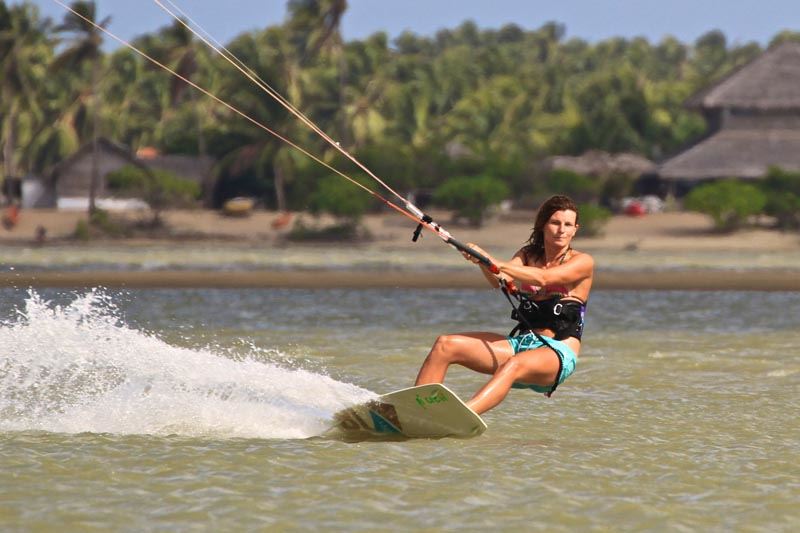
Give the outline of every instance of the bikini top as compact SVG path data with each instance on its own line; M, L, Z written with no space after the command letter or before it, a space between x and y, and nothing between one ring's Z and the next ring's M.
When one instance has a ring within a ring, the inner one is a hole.
M557 284L538 286L530 284L520 284L520 291L529 295L530 298L537 299L543 299L555 297L568 297L570 291L566 286ZM562 265L569 256L572 249L568 248L566 252L561 257L557 265Z
M563 297L569 296L569 290L563 285L546 285L542 287L528 284L522 284L519 289L525 293L529 294L534 298L539 299L543 299L556 296Z

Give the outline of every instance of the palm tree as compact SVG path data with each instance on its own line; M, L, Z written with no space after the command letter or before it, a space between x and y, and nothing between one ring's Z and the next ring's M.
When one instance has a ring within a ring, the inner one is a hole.
M326 49L330 50L340 48L341 44L340 24L347 7L347 0L289 0L287 7L289 14L288 27L291 33L292 43L300 53L299 62L301 66L316 57L321 50Z
M4 177L17 176L20 172L20 135L24 136L23 142L28 141L31 128L40 112L38 95L46 64L49 60L50 44L48 37L48 22L40 20L36 8L28 4L15 5L9 9L0 0L0 116L2 116L3 162ZM28 126L25 132L20 132L21 123ZM28 120L20 120L25 115L29 116Z
M287 5L288 19L286 26L288 33L288 39L286 71L289 80L290 100L307 115L313 116L314 110L309 108L312 102L305 102L305 106L301 107L303 97L310 91L304 90L303 86L317 90L325 87L325 83L320 83L326 74L310 67L323 58L330 58L331 63L337 63L338 71L338 80L336 80L337 101L332 107L334 116L337 110L343 110L347 104L344 100L347 68L340 28L342 18L347 8L347 0L289 0ZM292 159L278 153L275 158L274 173L276 196L279 200L285 197L283 190L287 177L291 175L291 167L288 163ZM334 135L345 149L350 147L350 137L346 114L339 112L338 131ZM333 103L326 96L315 100L323 106Z
M238 188L259 196L267 191L263 184L271 173L276 206L280 210L285 210L287 206L285 184L291 177L290 159L281 153L291 149L279 140L265 134L263 130L237 120L220 120L218 128L224 130L224 135L235 138L239 141L225 153L220 154L220 172L229 178L241 182ZM289 95L294 104L299 107L299 85L294 85L286 73L291 70L286 33L283 28L273 27L261 32L241 35L228 46L232 54L270 84L280 94ZM261 123L289 138L295 138L290 130L298 125L298 121L290 119L287 111L271 98L260 94L250 80L242 76L227 77L222 70L217 71L218 66L212 64L210 76L224 79L224 84L216 94Z
M177 21L169 28L167 41L170 45L170 56L176 72L185 78L192 80L198 69L197 52L192 32ZM206 155L207 150L203 128L203 119L202 108L196 104L198 93L181 80L173 78L177 82L173 86L171 93L173 100L173 105L177 105L184 93L188 90L189 100L196 114L197 122L197 149L200 156Z
M289 0L289 20L283 28L270 28L255 36L244 35L229 46L235 55L281 93L297 108L317 122L315 111L325 114L331 103L325 90L327 69L317 67L319 58L336 50L336 43L341 43L339 28L342 15L347 6L346 0ZM248 126L248 142L233 150L222 159L221 168L241 172L246 168L262 179L271 173L272 177L276 207L280 212L288 208L286 184L292 180L297 159L288 146L276 140L264 137L263 131L250 131ZM238 107L247 110L249 115L254 117L304 146L310 146L314 135L301 128L298 120L273 101L256 98L254 87L245 80L232 80L226 90L234 101L242 102ZM341 103L342 79L338 80L339 99ZM319 97L312 100L311 93Z
M90 218L96 211L96 197L99 184L98 151L99 125L99 102L97 98L97 89L100 77L101 62L103 57L101 48L103 40L101 31L98 26L105 29L112 19L108 16L100 22L96 22L96 4L92 1L76 1L71 4L71 8L76 13L70 12L65 15L62 24L57 27L57 31L68 34L72 37L67 47L58 57L55 62L56 68L69 68L77 70L87 62L91 63L91 78L89 88L88 98L91 103L92 121L92 168L89 192L89 212Z
M170 68L182 78L193 81L199 67L198 62L198 51L192 32L187 26L185 21L175 20L172 25L160 29L156 34L146 35L138 40L137 45L152 57ZM169 78L169 87L165 95L168 99L165 103L164 113L161 119L165 121L169 119L180 105L188 100L195 116L197 135L197 152L201 155L206 155L207 149L203 129L203 110L198 104L197 93L183 79L173 76ZM150 65L151 69L160 71L157 67Z

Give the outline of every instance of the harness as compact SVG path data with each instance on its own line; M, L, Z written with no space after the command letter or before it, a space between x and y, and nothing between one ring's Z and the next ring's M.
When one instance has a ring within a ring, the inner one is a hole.
M582 302L575 300L565 300L559 296L544 300L536 301L522 296L518 306L512 311L511 318L519 322L512 332L523 331L530 328L539 329L547 328L555 332L554 338L559 341L571 337L580 339L582 335L585 306Z
M534 301L526 298L522 298L515 295L520 302L520 305L515 304L510 295L506 287L502 287L502 291L513 308L511 318L519 320L518 324L510 331L509 336L513 336L518 332L526 330L534 334L539 342L553 351L557 357L559 364L558 370L554 384L545 396L549 398L556 390L559 384L563 370L563 354L551 344L547 340L547 339L536 331L534 327L520 310L523 306L529 303L536 305Z

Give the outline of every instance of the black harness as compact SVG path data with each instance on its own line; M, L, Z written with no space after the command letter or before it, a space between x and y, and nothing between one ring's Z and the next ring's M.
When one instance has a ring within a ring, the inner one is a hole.
M519 322L512 332L512 336L519 331L525 331L529 329L550 329L554 331L554 338L559 341L571 337L581 338L582 334L585 306L582 302L575 300L566 300L559 296L538 301L522 296L518 306L512 311L511 318Z
M513 310L511 315L512 319L519 320L517 324L508 335L513 336L522 331L528 331L534 334L539 342L544 346L548 347L556 354L559 364L558 370L554 384L545 396L549 398L556 390L559 384L563 370L563 354L551 344L541 335L535 331L536 327L527 319L532 313L522 311L526 308L530 310L537 306L537 302L527 298L518 298L520 302L519 305L515 304L510 295L507 289L503 286L502 291L511 305Z

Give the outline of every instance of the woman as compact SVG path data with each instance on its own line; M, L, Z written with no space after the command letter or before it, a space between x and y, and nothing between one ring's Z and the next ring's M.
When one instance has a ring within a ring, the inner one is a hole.
M571 243L579 227L577 207L567 196L552 196L539 208L532 233L527 244L516 253L510 261L497 261L476 245L470 246L490 259L498 268L503 279L515 282L522 296L520 324L509 336L486 332L479 332L444 335L437 339L419 372L415 385L443 382L449 365L455 363L479 372L494 375L466 404L480 414L498 405L512 388L529 388L549 395L574 371L580 347L585 307L592 285L594 261L590 255L571 249ZM481 265L484 275L494 287L500 286L497 277ZM467 259L478 264L474 257L464 254Z

